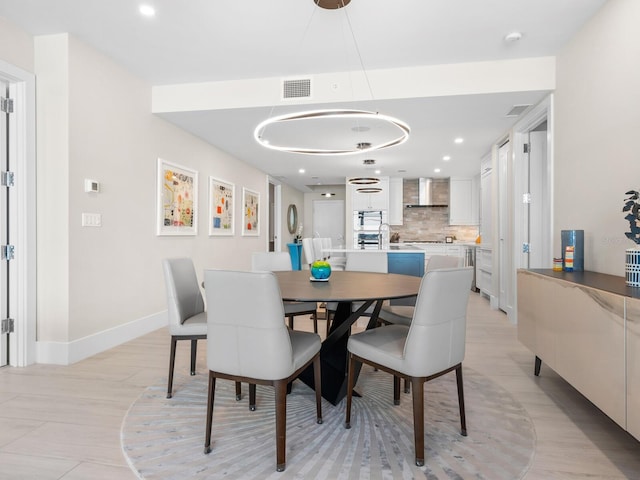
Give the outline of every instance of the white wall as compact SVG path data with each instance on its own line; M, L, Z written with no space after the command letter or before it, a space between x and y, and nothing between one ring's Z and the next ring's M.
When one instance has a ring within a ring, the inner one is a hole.
M626 190L640 190L640 157L636 141L640 127L640 30L637 23L640 18L640 2L636 0L610 0L594 18L570 41L557 57L557 87L555 99L555 190L554 255L560 255L560 231L564 229L585 229L585 269L617 275L624 275L624 250L635 245L623 235L629 228L621 211Z
M150 113L151 103L151 86L133 76L110 60L73 37L63 34L36 38L36 73L38 81L38 194L39 198L38 225L38 342L45 361L70 362L103 348L98 337L120 331L119 341L126 340L128 326L138 322L137 331L145 325L156 327L166 307L161 262L164 257L187 256L193 257L200 279L206 267L250 269L250 252L266 249L266 208L260 210L260 237L241 237L241 194L243 186L259 192L266 207L267 195L265 174L235 159ZM158 157L193 168L199 172L199 203L198 236L156 237L156 166ZM235 226L235 237L208 237L208 179L210 175L236 183ZM82 212L102 214L102 228L81 227ZM89 194L82 191L85 177L101 183L101 193Z
M33 37L8 21L4 17L0 16L0 58L4 61L29 72L33 72L34 64L34 58Z

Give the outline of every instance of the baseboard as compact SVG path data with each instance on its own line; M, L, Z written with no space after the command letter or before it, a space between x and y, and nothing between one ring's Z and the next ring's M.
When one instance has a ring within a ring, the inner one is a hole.
M144 335L167 325L167 310L135 320L71 342L52 342L36 341L37 363L46 364L69 365Z

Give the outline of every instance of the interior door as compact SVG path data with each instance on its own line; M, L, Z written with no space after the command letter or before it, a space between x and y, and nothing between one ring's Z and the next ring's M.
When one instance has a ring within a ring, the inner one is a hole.
M498 281L499 293L499 308L509 314L510 306L509 298L510 284L510 271L512 263L510 259L511 243L511 237L509 227L510 223L509 194L509 170L508 165L510 146L509 142L505 142L498 150L498 218L499 242L498 247L499 269L499 277Z
M547 268L552 260L552 251L548 239L550 235L550 190L548 182L547 139L547 125L546 121L529 132L529 190L531 197L528 220L530 252L527 268Z
M333 247L338 248L344 248L345 240L345 209L343 200L313 200L313 237L331 238Z
M0 255L0 319L4 320L9 318L9 307L8 300L9 284L8 267L9 263L4 255ZM9 170L9 121L8 117L9 113L0 112L0 171L5 172ZM9 193L6 185L0 188L0 246L8 244L8 199ZM0 335L0 367L8 365L8 333L4 333ZM9 88L8 84L0 80L0 97L5 98L9 98Z

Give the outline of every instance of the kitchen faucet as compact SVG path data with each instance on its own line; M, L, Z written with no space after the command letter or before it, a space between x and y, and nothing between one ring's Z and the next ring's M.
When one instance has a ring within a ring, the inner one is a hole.
M383 249L387 247L388 245L388 237L386 242L383 234L382 231L383 226L387 226L386 230L387 234L389 233L390 225L387 223L382 223L379 225L378 232L378 236L379 240L378 247L379 249Z

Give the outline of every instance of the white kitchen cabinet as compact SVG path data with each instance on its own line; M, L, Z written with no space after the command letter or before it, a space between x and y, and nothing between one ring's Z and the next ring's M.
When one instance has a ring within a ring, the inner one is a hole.
M485 156L481 162L480 195L480 233L482 240L482 242L490 245L492 242L492 186L493 176L490 156Z
M472 178L471 206L471 217L473 225L480 225L480 194L481 176L482 175L478 174Z
M492 294L492 252L491 248L479 247L476 250L476 286L480 291L481 295L491 298Z
M381 178L379 183L370 187L382 188L382 191L378 193L363 193L357 192L358 188L368 188L364 185L351 185L352 197L352 211L389 211L389 180L387 176L386 178Z
M403 179L398 177L391 177L389 180L389 211L388 220L390 225L403 225L403 215L404 211L403 196Z
M450 178L449 219L449 225L478 225L478 215L474 213L477 209L477 200L474 201L474 181L472 178ZM477 191L477 186L475 189Z

